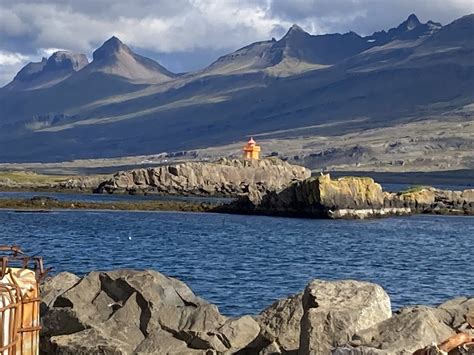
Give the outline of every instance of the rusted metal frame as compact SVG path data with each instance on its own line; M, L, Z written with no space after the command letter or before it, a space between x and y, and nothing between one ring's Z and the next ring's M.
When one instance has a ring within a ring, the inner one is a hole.
M39 321L40 300L39 293L39 283L48 273L50 269L45 270L43 264L43 259L37 256L31 257L25 255L18 246L5 246L0 245L0 252L9 252L12 254L3 256L1 258L0 278L3 278L9 271L8 263L15 264L19 264L19 268L31 270L35 272L36 284L36 293L37 297L31 298L23 297L19 291L19 313L15 312L15 317L18 317L19 321L13 324L17 324L16 342L12 346L12 355L16 354L19 349L21 355L28 355L24 347L26 339L31 341L31 355L35 355L39 345L39 335L41 328ZM25 305L32 304L31 319L26 320L22 318L25 313ZM26 326L25 322L30 322L33 324L37 322L37 326L30 325ZM34 261L34 266L30 267L30 261ZM0 355L5 353L0 348ZM12 281L16 284L15 280L12 277ZM20 349L17 348L19 344Z
M23 297L20 292L19 296L21 301L20 310L21 308L21 315L25 314L25 305L31 303L33 304L33 308L31 314L32 315L31 320L32 324L36 320L38 321L38 326L26 326L22 315L20 319L20 324L17 331L18 333L18 341L20 345L20 355L28 355L24 348L25 340L29 338L31 345L31 355L36 355L34 351L35 349L35 345L33 347L34 339L38 340L40 329L41 331L41 326L39 325L39 319L35 319L33 316L35 315L39 315L40 305L40 297L29 298ZM36 287L36 294L39 295L39 285L37 282ZM16 284L13 278L12 279L18 289L19 285ZM36 347L40 344L36 342Z
M1 256L1 264L0 279L7 273L7 269L10 264L15 263L19 263L20 268L35 271L36 278L39 283L48 273L51 269L44 269L43 259L40 257L31 257L23 255L12 255L8 256ZM30 262L34 260L34 266L30 268Z
M9 284L0 284L0 290L2 293L2 298L4 305L6 299L5 292L8 294L10 303L6 306L0 307L0 324L4 324L6 311L10 311L9 314L8 344L5 345L4 333L3 328L0 332L0 349L0 353L3 354L8 350L12 355L16 353L16 347L19 340L19 336L18 332L21 315L20 309L21 305L21 296L20 289L16 285L8 283Z

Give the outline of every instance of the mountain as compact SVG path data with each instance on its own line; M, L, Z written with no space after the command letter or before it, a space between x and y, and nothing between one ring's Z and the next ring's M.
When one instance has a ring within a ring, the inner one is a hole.
M67 51L57 51L51 55L49 59L43 58L41 62L33 62L26 65L5 88L8 90L30 90L50 87L66 79L76 72L88 65L88 59L84 54L80 54Z
M27 66L21 70L17 77L25 70L31 75L27 93L22 81L15 79L0 92L0 103L2 110L1 124L9 124L10 131L3 131L8 135L12 134L11 130L20 131L26 127L42 127L66 118L76 116L65 113L72 111L76 108L110 96L132 93L142 89L151 84L163 83L177 77L155 61L136 54L116 37L112 37L94 52L92 62L86 65L83 60L80 65L69 66L65 69L58 64L54 65L58 58L63 58L62 52L55 53L47 61L42 70L38 73L32 72L40 67L36 63L31 67ZM36 85L40 81L42 85ZM54 83L51 78L55 79Z
M306 32L295 23L280 40L277 40L257 42L242 48L233 53L220 58L210 66L207 70L213 73L227 73L259 70L289 63L297 66L301 66L305 64L322 66L331 65L371 47L372 45L360 36L353 32L342 34L312 35Z
M230 54L221 57L206 69L207 73L220 74L227 74L239 72L252 72L272 68L271 73L276 74L293 74L299 71L320 68L335 64L373 47L383 45L396 40L402 41L415 40L431 35L442 27L440 24L430 21L422 24L416 16L412 14L396 28L392 28L388 32L384 31L377 32L370 36L362 37L353 32L342 34L310 35L295 23L280 40L262 41L244 47Z
M141 84L145 83L149 84L162 82L170 80L176 76L158 63L148 58L139 55L131 51L131 49L121 42L117 37L114 36L109 39L99 48L93 54L93 60L90 65L85 68L82 74L87 74L95 72L99 72L117 76L127 79L132 82Z
M431 35L442 28L442 24L431 21L426 22L428 23L421 23L415 14L411 14L408 18L397 27L389 30L388 32L384 31L376 32L372 35L364 38L369 42L375 45L383 45L395 40L414 40Z
M192 150L199 156L239 153L240 145L232 146L249 135L256 135L265 150L316 168L323 166L368 166L379 169L408 169L474 167L474 110L473 15L469 15L443 27L432 22L422 23L413 15L396 28L364 37L353 33L312 36L295 25L280 39L254 43L220 58L202 71L176 76L157 64L135 54L117 39L112 38L96 51L92 62L60 83L44 89L19 92L0 90L0 161L58 161L69 159L116 157Z

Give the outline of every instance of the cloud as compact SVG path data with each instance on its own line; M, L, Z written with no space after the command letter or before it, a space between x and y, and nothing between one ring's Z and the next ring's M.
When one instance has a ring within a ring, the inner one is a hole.
M38 60L52 48L64 48L84 53L90 58L93 50L111 36L116 35L139 53L146 53L159 60L163 58L171 64L170 69L184 70L195 69L195 64L209 61L210 54L223 54L255 41L279 37L295 22L313 34L354 31L364 34L396 26L414 11L424 21L429 19L447 23L458 17L474 11L474 3L470 0L250 0L44 0L0 0L0 50L6 53L22 55L29 60ZM180 58L174 69L172 58ZM2 65L0 75L5 78ZM187 62L184 55L189 55Z
M25 56L18 53L13 53L5 52L0 50L0 65L15 65L24 62L28 57Z
M296 0L288 1L272 0L269 8L270 16L293 21L302 24L306 23L308 27L322 28L322 32L346 32L352 30L361 34L370 34L376 31L396 26L411 13L415 13L422 21L432 20L446 24L461 16L474 12L474 2L470 0L389 0Z
M25 63L28 59L28 57L21 54L17 53L8 52L0 50L0 87L10 81L19 70Z

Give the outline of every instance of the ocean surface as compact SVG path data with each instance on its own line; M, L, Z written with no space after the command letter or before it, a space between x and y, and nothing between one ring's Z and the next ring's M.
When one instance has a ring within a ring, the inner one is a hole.
M301 291L311 279L352 279L372 281L381 284L391 296L393 309L410 304L435 304L458 295L474 295L474 217L420 216L364 220L319 220L213 214L162 212L63 211L43 213L29 213L0 210L0 244L18 244L27 252L44 256L46 266L53 266L54 272L67 271L83 274L93 270L106 270L120 268L151 268L184 281L200 296L218 305L222 313L229 315L256 314L276 300Z

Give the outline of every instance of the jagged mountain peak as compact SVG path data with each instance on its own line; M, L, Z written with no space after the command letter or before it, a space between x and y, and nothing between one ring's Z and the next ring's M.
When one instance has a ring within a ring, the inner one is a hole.
M47 61L45 67L46 70L65 69L72 69L73 71L77 71L83 68L89 63L86 55L80 53L76 53L69 51L65 51L64 50L53 53Z
M312 36L304 30L299 26L295 24L293 24L289 29L285 35L284 35L280 41L283 41L289 39L301 37Z
M54 53L48 58L43 57L40 62L30 62L20 70L11 83L10 83L5 87L9 90L31 90L45 88L52 86L66 79L74 73L88 65L88 59L84 54L76 53L69 51L62 50Z
M115 55L121 51L125 51L129 53L133 53L117 36L113 36L107 40L97 49L93 53L93 60L102 60Z
M168 80L176 75L172 73L155 61L149 58L143 57L135 53L115 35L107 40L97 49L93 53L93 61L86 71L87 73L94 72L100 72L119 76L130 80L136 83L156 83Z
M410 14L409 17L398 27L401 27L407 30L411 30L415 28L421 24L421 23L418 18L415 14Z
M295 24L294 24L289 28L288 32L301 32L305 33L307 32L303 30L299 25Z

